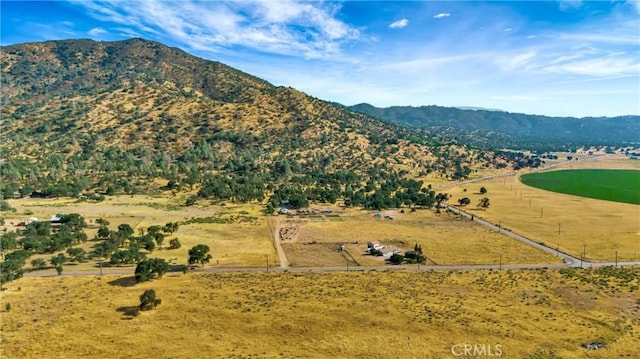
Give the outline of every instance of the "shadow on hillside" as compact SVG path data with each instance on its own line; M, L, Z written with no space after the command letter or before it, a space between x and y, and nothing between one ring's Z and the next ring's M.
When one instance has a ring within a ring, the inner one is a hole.
M113 286L130 287L134 286L136 283L135 277L133 276L129 276L131 277L124 277L116 279L112 281L108 282L108 284Z
M127 306L125 307L120 307L116 308L116 311L119 312L123 313L124 318L121 319L124 320L130 320L138 316L140 308L137 306Z

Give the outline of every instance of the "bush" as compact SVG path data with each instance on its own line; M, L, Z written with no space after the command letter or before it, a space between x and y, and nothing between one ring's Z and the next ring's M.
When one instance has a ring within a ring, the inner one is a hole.
M169 240L170 247L169 245L169 249L179 249L181 246L181 244L177 238L176 238Z
M190 206L194 205L197 201L198 197L194 195L192 195L188 197L185 203L186 206Z
M44 259L40 258L36 259L33 259L31 262L32 267L38 269L42 269L46 267L46 262Z
M12 208L8 202L4 200L0 200L0 211L11 211L15 209L13 208Z
M389 259L389 260L392 264L397 265L402 264L402 263L404 260L404 256L400 254L397 253L393 253Z
M154 309L158 306L157 305L161 304L161 299L160 299L156 297L156 293L154 289L149 289L144 292L140 297L140 310L147 310Z

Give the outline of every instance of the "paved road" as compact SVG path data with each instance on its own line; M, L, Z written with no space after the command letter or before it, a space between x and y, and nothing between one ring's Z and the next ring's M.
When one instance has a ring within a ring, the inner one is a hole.
M447 209L462 216L474 221L491 229L499 232L511 238L515 239L528 245L556 256L560 257L565 263L559 266L569 267L595 267L621 265L640 265L640 261L630 262L591 262L575 257L551 247L546 246L509 230L507 230L476 216L451 205L445 205Z

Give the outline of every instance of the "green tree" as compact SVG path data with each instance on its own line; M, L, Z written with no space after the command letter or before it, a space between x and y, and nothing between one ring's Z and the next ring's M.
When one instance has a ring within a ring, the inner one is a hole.
M396 253L393 253L389 259L390 263L397 265L402 264L404 260L404 256L400 254Z
M0 200L0 211L10 211L14 209L15 208L12 208L8 202L4 200Z
M160 303L161 305L161 299L157 298L156 293L154 289L147 289L140 297L140 310L146 310L155 309Z
M180 242L177 238L174 238L169 241L169 249L178 249L181 247L181 243Z
M128 239L134 232L133 228L128 224L124 223L125 224L120 224L118 227L118 232L124 239Z
M198 244L190 249L188 253L189 255L188 263L191 264L199 263L203 266L204 264L209 262L212 257L209 253L210 249L207 245L202 244Z
M479 191L481 195L482 193L483 195L487 193L487 189L483 186L484 187L481 187Z
M86 255L86 253L84 249L80 248L68 248L66 252L69 256L69 261L74 262L84 262Z
M63 270L63 266L68 260L68 258L63 254L61 253L56 256L52 256L50 261L51 263L55 268L59 276L60 275L61 275Z
M45 260L41 258L36 258L38 259L33 259L31 262L32 267L36 269L42 269L46 267L46 262Z
M15 249L17 246L17 233L15 232L7 232L0 236L0 251L3 251Z
M136 282L138 283L148 281L153 278L154 274L161 278L169 269L169 265L164 259L156 258L151 258L139 262L136 268L135 273Z
M107 220L103 218L99 218L95 220L95 223L101 226L105 226L105 227L109 226L110 222Z
M483 208L481 209L485 210L490 206L490 202L489 198L485 197L481 199L480 200L477 206L479 208Z
M458 202L460 206L465 206L470 204L471 202L471 201L468 197L464 197L459 199L458 198Z
M5 260L2 262L0 262L0 287L5 283L18 279L22 277L24 273L23 267L24 267L26 258L31 254L27 251L23 250L17 250L5 256Z
M164 232L169 233L170 235L174 233L178 230L179 226L180 225L176 222L170 222L164 225Z

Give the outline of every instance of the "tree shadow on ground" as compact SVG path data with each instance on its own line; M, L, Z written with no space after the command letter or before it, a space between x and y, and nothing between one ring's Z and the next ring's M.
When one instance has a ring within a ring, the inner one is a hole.
M124 277L116 279L112 281L108 282L108 284L113 286L130 287L134 286L136 283L135 276L131 276L129 277Z
M139 315L140 310L139 306L122 306L124 307L120 307L116 308L116 311L119 312L123 313L124 318L121 319L124 320L130 320Z

